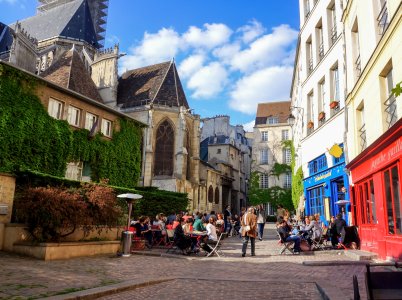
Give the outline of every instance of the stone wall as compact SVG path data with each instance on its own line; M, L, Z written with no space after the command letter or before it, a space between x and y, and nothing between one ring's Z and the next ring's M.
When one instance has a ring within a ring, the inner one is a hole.
M15 177L4 173L0 173L0 250L2 250L4 242L5 230L5 224L11 222L11 217L14 198L15 186Z

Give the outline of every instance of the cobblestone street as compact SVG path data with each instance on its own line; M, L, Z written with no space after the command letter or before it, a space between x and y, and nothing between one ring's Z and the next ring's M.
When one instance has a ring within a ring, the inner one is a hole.
M241 257L241 240L237 237L231 237L224 240L224 258L212 257L172 255L160 256L165 250L153 249L142 255L133 255L127 258L112 256L102 256L81 258L64 261L51 261L47 262L0 252L1 267L0 280L0 299L33 299L51 297L57 299L74 299L77 293L98 294L99 290L116 290L116 295L104 294L103 299L163 299L176 298L184 292L187 299L199 299L201 294L203 298L210 299L220 295L228 296L233 299L320 299L325 295L332 299L349 299L353 298L352 277L355 273L358 276L362 298L366 298L363 282L364 276L364 265L346 256L343 251L332 250L303 253L299 255L278 255L279 246L272 225L267 225L265 231L266 237L262 242L256 241L256 257Z

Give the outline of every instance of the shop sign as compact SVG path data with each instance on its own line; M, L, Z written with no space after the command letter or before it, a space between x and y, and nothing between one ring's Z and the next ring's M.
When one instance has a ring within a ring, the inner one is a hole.
M383 151L376 156L376 157L372 159L371 166L371 172L388 163L392 161L402 150L402 137L396 141L385 151Z
M328 172L317 176L315 178L314 176L314 181L316 182L320 181L329 177L331 177L332 173L332 170Z

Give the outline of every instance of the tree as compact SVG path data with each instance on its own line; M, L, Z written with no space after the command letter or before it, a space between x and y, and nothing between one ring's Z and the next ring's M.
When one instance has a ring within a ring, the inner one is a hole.
M395 88L392 89L392 94L396 97L398 97L402 92L402 86L401 88L402 81L398 83L395 87Z

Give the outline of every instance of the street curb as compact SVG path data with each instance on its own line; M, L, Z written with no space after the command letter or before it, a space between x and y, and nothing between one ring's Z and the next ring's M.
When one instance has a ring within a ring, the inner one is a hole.
M171 281L177 278L171 278L169 279L160 279L150 280L142 282L134 281L126 281L116 284L99 287L62 295L53 296L39 299L48 300L71 300L75 299L84 300L90 300L105 296L123 292L138 288L159 284L165 282Z
M348 265L366 265L370 263L369 261L304 261L303 260L302 265L309 266L329 266Z

